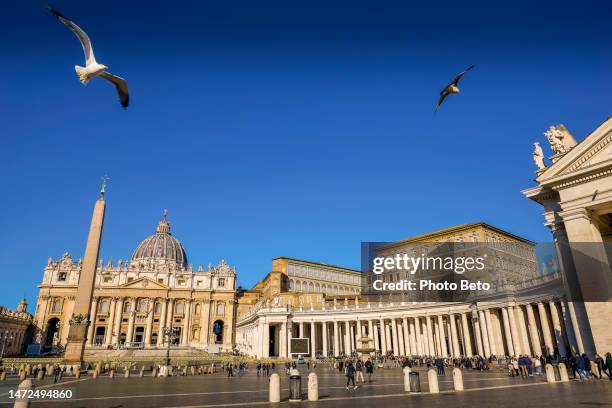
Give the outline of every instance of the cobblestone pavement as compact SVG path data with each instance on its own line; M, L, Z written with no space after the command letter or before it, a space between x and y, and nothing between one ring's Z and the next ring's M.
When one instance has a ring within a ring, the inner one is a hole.
M427 384L427 376L425 370L419 370L422 393L414 394L403 392L403 377L400 369L380 369L376 371L371 383L360 384L357 390L346 390L346 377L334 370L318 367L320 402L302 402L297 405L324 407L369 407L383 403L387 407L427 404L428 408L446 406L493 407L497 408L534 406L541 407L581 407L612 406L612 381L598 380L588 383L573 381L566 383L547 384L543 375L525 379L508 377L504 371L479 372L471 370L464 370L465 391L457 392L453 391L452 371L448 369L446 377L439 377L441 394L430 394ZM228 378L222 373L209 375L163 378L152 378L148 372L142 379L134 375L127 379L118 376L112 379L102 376L95 379L85 377L78 380L69 377L54 385L50 377L40 382L34 381L37 389L69 389L73 391L73 399L60 401L32 400L31 406L43 408L60 406L69 408L92 407L108 408L135 407L157 408L162 407L240 407L278 405L268 403L268 378L256 376L255 370ZM0 406L11 406L13 402L7 393L18 386L18 378L11 377L0 384ZM289 394L289 379L283 372L279 372L281 379L281 405L287 406L296 404L287 402ZM306 367L300 367L302 374L302 392L305 401L307 389Z

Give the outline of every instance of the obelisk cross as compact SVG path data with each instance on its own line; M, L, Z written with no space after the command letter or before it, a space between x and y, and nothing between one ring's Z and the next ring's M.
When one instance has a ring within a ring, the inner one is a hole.
M110 180L110 178L106 175L105 174L102 178L102 184L100 192L101 198L105 198L104 197L106 190L106 185L108 180Z

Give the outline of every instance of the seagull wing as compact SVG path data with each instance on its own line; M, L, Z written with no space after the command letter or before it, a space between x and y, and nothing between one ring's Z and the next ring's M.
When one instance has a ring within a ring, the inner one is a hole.
M105 71L101 73L100 72L99 76L114 84L119 96L121 104L124 108L127 108L129 103L129 94L127 82L122 78L109 73Z
M475 67L472 65L465 70L458 74L457 75L453 80L451 84L455 85L455 86L457 85L459 81L465 73Z
M449 94L448 87L447 87L440 93L440 97L437 104L435 111L436 113L445 99Z
M87 66L91 64L96 62L92 47L91 42L87 34L78 26L73 22L62 15L62 14L50 7L48 7L49 11L54 15L64 24L70 28L75 34L78 38L82 45L85 56L86 64Z

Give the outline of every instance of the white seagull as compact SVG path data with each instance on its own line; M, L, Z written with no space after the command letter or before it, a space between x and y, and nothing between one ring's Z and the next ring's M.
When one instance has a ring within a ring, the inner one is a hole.
M94 77L98 76L114 84L119 96L121 105L127 109L129 102L129 95L127 82L122 78L105 71L109 67L98 63L95 59L91 42L87 34L78 26L72 21L68 19L52 8L48 7L49 11L59 19L64 24L72 30L81 42L85 56L85 67L75 66L76 72L81 82L85 85Z
M452 82L443 89L440 93L440 96L435 111L436 113L445 99L448 95L453 93L457 95L460 91L458 87L458 82L466 72L475 67L472 65L465 70L456 75Z

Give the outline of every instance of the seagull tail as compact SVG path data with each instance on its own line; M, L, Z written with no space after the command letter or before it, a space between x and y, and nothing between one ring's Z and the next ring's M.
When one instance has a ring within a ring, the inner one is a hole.
M85 73L85 68L77 65L75 65L75 69L77 76L78 76L80 81L85 85L88 83L89 79L86 72Z

